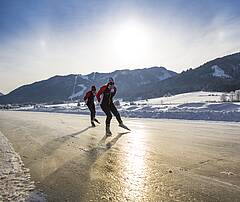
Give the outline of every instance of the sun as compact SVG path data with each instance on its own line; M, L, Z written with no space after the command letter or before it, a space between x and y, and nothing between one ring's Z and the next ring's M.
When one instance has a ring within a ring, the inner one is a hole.
M41 39L39 43L41 48L44 49L46 48L46 41L43 39Z
M150 36L149 36L147 28L142 24L138 22L134 21L127 21L127 22L120 24L117 28L117 30L115 34L114 43L114 47L116 54L117 54L126 59L136 59L140 57L142 57L147 54L149 47Z

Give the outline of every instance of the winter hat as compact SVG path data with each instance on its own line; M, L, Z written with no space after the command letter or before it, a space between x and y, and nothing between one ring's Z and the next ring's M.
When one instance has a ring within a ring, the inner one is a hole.
M96 91L96 87L93 85L91 88L92 91Z
M109 83L114 83L114 80L111 76L109 79Z

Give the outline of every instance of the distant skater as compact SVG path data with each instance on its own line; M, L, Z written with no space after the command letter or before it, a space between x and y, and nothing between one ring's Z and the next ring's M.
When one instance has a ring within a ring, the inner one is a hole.
M107 117L106 118L106 136L111 136L112 134L110 128L110 124L112 117L112 113L113 113L117 120L119 124L119 126L125 129L130 130L127 126L124 125L120 115L118 111L113 102L113 98L115 95L117 90L115 85L114 84L114 79L110 77L108 83L101 87L96 96L98 101L99 102L100 102L101 109L103 110Z
M95 127L96 126L94 122L94 121L100 124L100 123L95 117L96 113L94 100L96 93L96 87L94 86L92 86L90 91L87 92L84 97L84 100L90 111L91 123L92 127Z

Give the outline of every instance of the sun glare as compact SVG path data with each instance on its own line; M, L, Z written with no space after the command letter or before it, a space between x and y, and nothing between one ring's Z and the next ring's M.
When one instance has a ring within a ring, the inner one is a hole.
M132 21L128 21L128 22L121 24L123 25L118 26L115 36L114 43L114 47L117 54L126 59L135 59L143 56L148 53L147 52L149 47L149 38L146 27L145 27L141 24L137 22Z
M144 128L140 128L142 129L136 131L131 134L131 138L128 140L132 142L131 146L125 146L124 150L127 151L127 155L124 157L127 158L122 161L125 162L124 167L124 172L125 184L123 185L124 191L124 193L128 196L130 201L140 201L144 194L144 183L146 179L146 169L147 171L146 159L145 159L147 147L144 143L143 141L146 135Z
M41 41L40 39L40 47L44 49L46 46L46 41L42 39Z

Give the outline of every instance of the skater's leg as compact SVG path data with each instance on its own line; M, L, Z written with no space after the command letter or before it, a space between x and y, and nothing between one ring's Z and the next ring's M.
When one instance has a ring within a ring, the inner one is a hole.
M96 113L95 104L93 106L93 114L92 118L93 116L93 121L97 122L99 124L101 123L96 119L95 115L96 117Z
M110 125L111 119L112 119L112 115L110 109L110 107L108 106L101 105L102 110L103 110L107 117L106 118L106 125Z
M110 130L110 124L112 117L111 110L110 112L110 107L108 106L101 105L102 110L103 110L107 117L106 118L106 135L109 136L112 134Z
M93 104L92 109L93 110L92 113L92 120L96 119L95 118L96 113L95 104Z
M117 119L118 123L119 121L119 126L130 131L130 129L125 125L124 125L120 115L117 109L113 103L111 105L111 111Z
M113 103L110 105L111 112L113 113L117 120L120 125L122 122L121 116L120 115L117 109Z
M88 104L89 111L90 109L90 113L91 123L94 128L95 126L94 122L95 114L95 106L90 104L89 106Z

